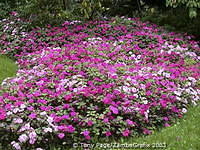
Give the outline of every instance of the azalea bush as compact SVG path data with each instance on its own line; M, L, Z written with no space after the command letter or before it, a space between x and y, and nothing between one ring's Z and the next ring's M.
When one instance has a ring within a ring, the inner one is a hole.
M57 27L37 28L29 32L25 32L23 36L14 34L20 42L17 43L13 40L9 41L9 33L5 32L1 36L0 43L1 53L14 55L17 60L19 67L16 77L5 79L1 85L2 94L0 97L0 131L1 135L0 140L3 146L9 145L14 148L19 150L23 148L37 149L49 149L49 143L56 143L61 145L70 144L74 142L94 142L97 137L126 137L144 134L151 134L156 128L164 126L169 126L174 122L176 118L181 118L190 104L196 105L199 100L200 86L200 80L199 57L196 52L200 50L197 42L190 40L191 36L173 33L169 33L157 26L146 22L142 22L137 18L125 18L113 18L102 21L90 21L86 22L76 21L66 21L62 25ZM5 26L0 30L5 30Z

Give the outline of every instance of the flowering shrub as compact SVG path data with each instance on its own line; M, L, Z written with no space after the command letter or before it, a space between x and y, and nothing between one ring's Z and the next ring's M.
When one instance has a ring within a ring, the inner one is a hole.
M10 17L9 17L5 19L0 20L0 44L1 44L0 48L1 54L10 54L8 55L13 56L18 53L19 53L20 49L21 42L20 39L28 35L27 34L26 32L25 32L29 24L29 22L28 22L23 19L19 18L18 13L13 11L13 12L10 13Z
M16 57L19 65L19 69L16 77L6 79L2 84L3 93L0 97L0 132L10 133L0 137L2 143L9 143L16 149L20 149L24 147L37 148L47 148L50 142L55 142L63 144L69 144L75 141L93 141L95 137L124 136L134 136L138 134L151 134L156 127L163 126L170 126L174 119L182 117L183 113L187 113L187 108L189 104L196 104L199 99L199 78L200 74L199 65L199 57L195 52L200 50L196 42L189 40L190 36L172 33L168 33L155 25L141 22L137 19L117 18L105 21L92 21L84 23L78 21L70 22L66 22L60 27L49 27L45 29L36 29L25 34L26 36L20 38L18 46L20 50L14 49L15 44L9 43L11 49L6 49L5 45L1 46L2 53L13 52L17 54ZM2 38L1 38L0 44L8 43Z

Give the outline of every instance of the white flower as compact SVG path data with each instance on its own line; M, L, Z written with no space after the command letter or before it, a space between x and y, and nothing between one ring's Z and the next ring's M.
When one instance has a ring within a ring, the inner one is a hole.
M133 93L137 92L137 89L134 87L132 87L131 90Z
M162 69L158 71L157 74L161 75L164 70L165 69Z
M141 57L141 55L137 55L137 59L140 59Z
M26 105L22 104L23 105L20 105L21 110L22 109L26 108Z
M14 114L10 111L9 111L5 114L8 116Z
M192 85L191 82L187 82L185 86L191 86Z
M14 118L13 121L14 123L19 124L23 123L23 120L20 118Z
M126 86L124 86L122 87L124 92L129 93L130 93L130 88Z
M47 121L50 125L53 121L53 118L49 116L47 119Z
M16 108L12 110L14 111L12 112L17 113L19 110L19 108Z
M45 112L41 112L40 115L43 116L47 115L47 113Z
M183 92L179 91L174 91L174 95L175 94L179 96L181 96L181 93Z
M181 101L181 98L177 96L176 95L176 99L179 101Z
M184 107L182 110L183 113L186 113L187 111L186 107L185 109Z
M134 95L137 99L139 97L138 94L133 94L133 97Z
M145 89L147 87L143 84L140 84L141 89Z
M50 132L52 132L52 128L48 128L50 127L44 129L44 131L45 133Z
M184 90L188 93L190 93L190 89L188 89Z
M36 150L44 150L41 148L36 148Z
M167 77L168 79L170 77L170 73L163 72L163 76Z
M149 101L145 100L144 99L143 104L147 104L148 102Z

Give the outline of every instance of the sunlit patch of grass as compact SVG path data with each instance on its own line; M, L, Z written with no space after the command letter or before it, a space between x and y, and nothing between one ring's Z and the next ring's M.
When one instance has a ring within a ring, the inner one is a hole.
M17 66L14 61L5 56L1 55L0 56L0 84L5 78L14 76L15 75L17 70Z

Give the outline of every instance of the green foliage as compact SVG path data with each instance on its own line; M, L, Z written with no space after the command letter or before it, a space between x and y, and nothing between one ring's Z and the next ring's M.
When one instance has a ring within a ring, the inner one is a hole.
M11 8L10 5L3 3L0 2L0 9L1 7L0 12L0 19L3 19L7 17L9 13L10 10L11 12Z
M80 6L81 6L80 8L81 12L85 18L90 19L91 19L95 16L100 16L105 9L102 5L102 0L83 0Z
M200 8L200 0L166 0L166 4L167 6L171 6L171 7L175 8L179 6L183 6L183 5L187 7L188 9L189 7L189 14L190 18L193 18L197 16L197 9Z
M161 26L164 26L168 31L179 32L186 32L190 34L196 36L194 37L196 40L200 40L200 34L199 36L200 30L200 16L199 14L196 18L192 19L188 16L188 10L180 7L179 7L175 9L171 8L166 10L158 9L154 9L156 10L152 13L148 13L146 16L142 17L142 20L145 21L149 21ZM198 10L198 14L200 11L200 10ZM180 15L180 11L181 13L181 18ZM195 52L198 53L200 52Z

